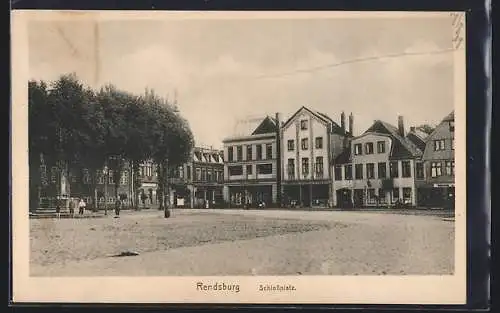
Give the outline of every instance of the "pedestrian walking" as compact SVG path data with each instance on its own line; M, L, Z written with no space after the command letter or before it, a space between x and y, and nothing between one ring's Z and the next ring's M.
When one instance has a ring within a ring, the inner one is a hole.
M82 215L83 215L85 210L86 204L84 200L82 199L80 199L79 206L79 214Z

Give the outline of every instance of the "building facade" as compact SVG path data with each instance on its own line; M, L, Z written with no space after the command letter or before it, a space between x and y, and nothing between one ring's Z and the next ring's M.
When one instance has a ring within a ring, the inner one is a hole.
M277 175L279 163L277 146L279 129L279 118L275 118L269 116L258 120L259 122L255 128L250 128L244 132L228 138L223 141L224 147L224 188L223 194L225 202L232 207L253 207L263 204L270 206L277 203L278 199L278 188Z
M283 169L282 173L283 199L285 204L296 204L300 206L330 206L333 199L331 164L334 158L341 153L345 141L348 136L345 127L345 117L342 112L342 127L325 114L317 112L302 106L298 111L293 114L281 127L281 149ZM352 114L350 118L352 132Z
M425 180L419 183L418 196L420 205L430 207L451 208L454 206L455 192L455 160L454 111L442 120L432 133L428 136L422 159L423 163L423 170L425 174Z
M223 203L224 162L223 151L211 148L199 147L195 147L188 162L176 169L171 176L171 203L180 208L184 207L189 208L204 208L221 207Z
M350 139L346 148L335 160L333 165L334 205L341 208L352 207L389 206L402 202L413 206L417 206L415 177L423 177L423 172L417 172L417 161L422 157L422 151L410 140L405 135L403 118L399 116L397 128L385 122L377 120L372 126L361 135Z

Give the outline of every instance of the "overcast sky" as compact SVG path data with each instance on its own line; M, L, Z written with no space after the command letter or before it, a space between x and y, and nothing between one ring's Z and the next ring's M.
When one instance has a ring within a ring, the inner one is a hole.
M31 22L29 26L29 49L30 75L32 79L54 80L62 74L74 72L85 84L95 87L109 82L129 92L141 93L148 87L154 89L158 94L172 97L177 89L177 100L182 113L188 120L193 131L197 145L211 145L220 147L223 138L231 135L237 119L280 112L287 118L303 105L329 115L340 124L340 111L354 114L354 134L361 134L377 118L397 125L397 114L403 114L407 128L413 124L436 123L453 110L453 54L449 53L410 55L378 59L373 57L409 53L441 51L451 49L451 22L447 16L430 18L394 19L315 19L207 20L105 21L98 23L99 39L95 40L94 23L81 21ZM372 58L365 61L320 68L324 65L340 63L360 58ZM300 71L316 68L320 69L313 71Z

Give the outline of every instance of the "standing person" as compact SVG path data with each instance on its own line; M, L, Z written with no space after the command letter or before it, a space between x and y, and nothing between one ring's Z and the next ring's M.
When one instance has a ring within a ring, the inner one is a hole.
M75 209L75 203L73 198L72 197L69 201L69 210L71 217L74 217Z
M59 220L60 218L60 213L61 209L59 201L58 200L56 207L56 215Z
M85 203L83 199L80 199L79 206L79 215L83 215L84 213L86 204Z
M120 199L117 199L115 203L115 213L116 217L119 217L122 203Z

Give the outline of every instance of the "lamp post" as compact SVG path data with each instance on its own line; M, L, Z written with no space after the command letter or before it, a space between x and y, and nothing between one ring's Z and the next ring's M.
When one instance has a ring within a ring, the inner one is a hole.
M103 169L104 179L104 197L105 201L104 208L104 214L107 215L107 189L108 181L109 177L108 176L109 172L108 167L106 164Z

